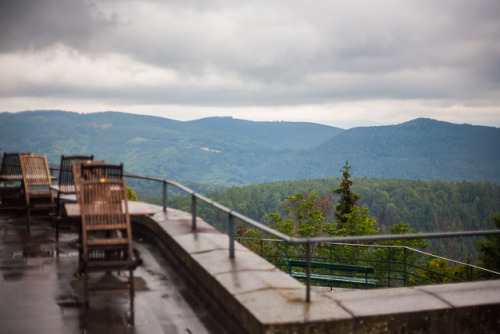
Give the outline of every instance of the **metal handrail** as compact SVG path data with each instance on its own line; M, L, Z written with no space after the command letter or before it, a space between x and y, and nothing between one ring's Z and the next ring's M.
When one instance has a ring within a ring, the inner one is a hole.
M212 200L175 181L164 179L126 174L125 177L160 182L163 184L163 211L167 212L167 200L168 202L167 189L169 184L185 192L191 196L192 230L196 230L197 199L227 214L229 225L228 231L229 243L229 258L235 258L234 243L235 243L234 222L235 218L292 245L306 245L306 259L307 263L306 272L306 300L310 302L310 277L311 245L318 243L373 242L378 241L401 240L443 238L450 238L476 236L499 235L500 230L461 231L455 232L441 232L410 234L382 235L358 236L328 237L300 238L288 236L269 227L261 223Z
M388 249L388 253L387 260L380 259L352 258L335 257L335 261L361 262L383 264L387 264L389 268L378 267L374 265L376 271L388 271L388 277L380 276L373 276L373 278L386 278L388 287L391 287L391 281L402 281L406 287L406 283L417 284L407 280L408 275L435 283L440 283L427 277L420 276L413 272L408 271L407 267L418 269L438 275L438 276L448 278L458 282L463 280L434 270L407 262L407 252L417 253L424 256L435 259L441 259L454 265L462 265L470 269L470 276L472 280L474 270L495 275L500 278L500 273L489 269L470 264L460 261L447 258L419 250L411 247L398 245L363 244L345 243L326 243L326 245L333 246L341 246L382 249ZM275 239L252 237L238 237L237 240L244 243L248 243L260 244L260 255L273 262L277 261L278 265L282 264L281 259L288 258L290 255L270 255L264 256L263 249L264 247L263 242L272 243L281 243L285 241ZM395 261L391 260L391 249L400 250L404 251L404 257L403 261ZM320 260L320 261L327 260L332 261L331 252L329 257L319 256L313 256L315 261ZM402 277L392 276L391 273L403 273ZM398 269L398 266L402 266L404 269ZM397 267L392 267L393 264ZM254 252L258 252L256 249Z

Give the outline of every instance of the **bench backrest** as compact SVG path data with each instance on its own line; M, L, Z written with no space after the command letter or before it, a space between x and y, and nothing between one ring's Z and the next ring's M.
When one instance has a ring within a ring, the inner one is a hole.
M310 262L311 268L319 268L335 270L346 271L358 272L363 273L374 273L374 268L370 267L342 264L333 263L315 262ZM307 261L297 260L284 260L288 263L289 267L307 267Z

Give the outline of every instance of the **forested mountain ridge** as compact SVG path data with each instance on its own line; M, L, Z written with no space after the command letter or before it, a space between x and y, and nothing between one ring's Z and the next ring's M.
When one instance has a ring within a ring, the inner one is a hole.
M280 131L274 136L274 128L293 128L309 139L310 146L322 142L336 133L344 130L311 123L292 123L236 121L245 127L245 133L267 133L267 139L256 136L233 134L234 130L229 128L224 131L196 122L181 122L160 117L144 116L114 112L106 112L87 114L58 111L29 111L18 113L0 113L0 149L5 152L23 152L46 153L50 162L57 164L61 154L94 154L99 160L103 158L110 162L124 162L127 172L177 180L220 185L252 183L246 176L246 169L259 165L268 158L294 147L296 141L294 131ZM272 145L273 135L279 145L283 149L278 149ZM223 118L216 118L221 122L228 121ZM303 142L301 147L308 147Z
M353 128L340 133L321 145L297 154L290 155L278 161L270 161L268 165L256 171L256 174L268 175L277 170L274 165L279 164L283 167L278 170L284 173L283 179L320 178L334 176L347 159L355 176L410 179L426 179L459 181L463 180L500 182L500 128L454 124L427 119L417 119L399 125ZM293 165L294 168L286 169L286 165Z
M185 122L197 126L217 131L225 132L240 136L243 136L278 149L305 149L319 145L345 130L338 128L313 123L297 122L258 122L236 119L229 117L210 117L197 120Z
M16 113L0 113L0 149L4 152L20 152L47 153L50 162L57 165L61 154L92 154L111 163L123 162L127 172L176 180L221 185L240 185L273 181L337 176L340 168L348 159L355 176L388 178L487 181L500 183L500 128L453 124L426 119L419 119L398 125L354 128L347 130L310 123L274 122L254 122L220 117L184 122L158 117L112 112L85 114L57 111L31 111Z

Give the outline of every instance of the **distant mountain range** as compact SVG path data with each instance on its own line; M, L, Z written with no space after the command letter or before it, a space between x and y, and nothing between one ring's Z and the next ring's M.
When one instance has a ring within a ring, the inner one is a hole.
M184 122L158 117L112 112L86 114L58 111L28 111L17 113L0 113L0 150L4 152L27 151L35 153L46 153L50 162L57 165L61 154L93 154L99 159L105 159L109 162L123 162L128 173L160 177L182 181L222 185L239 185L271 181L340 176L340 170L347 159L352 167L353 176L412 179L433 179L453 181L488 181L500 183L500 128L455 124L427 119L418 119L397 125L387 126L359 127L347 130L311 123L279 122L255 122L223 117L216 117Z

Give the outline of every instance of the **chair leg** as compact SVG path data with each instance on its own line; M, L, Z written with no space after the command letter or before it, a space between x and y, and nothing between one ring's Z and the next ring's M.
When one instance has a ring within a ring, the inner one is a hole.
M57 245L59 242L59 226L61 217L60 216L56 216L55 225L55 239Z
M60 216L60 196L61 192L59 192L57 193L56 206L56 210L55 214L57 218L58 217Z
M130 312L130 321L131 325L134 325L135 323L134 301L135 293L134 284L133 269L134 268L129 269L129 284Z
M30 211L29 206L26 210L26 219L27 229L29 232L30 228Z
M89 272L87 268L85 268L84 273L84 305L85 309L88 309L89 307Z

